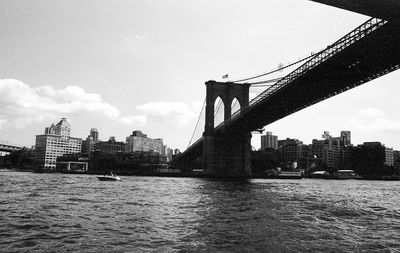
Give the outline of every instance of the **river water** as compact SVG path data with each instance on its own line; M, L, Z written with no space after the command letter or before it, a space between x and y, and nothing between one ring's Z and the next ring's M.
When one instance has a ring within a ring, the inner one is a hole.
M123 177L121 182L102 182L92 175L43 174L13 172L0 172L0 252L323 252L398 252L400 248L400 182L389 181L335 180L304 179L300 180L253 180L238 182L188 178L146 177Z

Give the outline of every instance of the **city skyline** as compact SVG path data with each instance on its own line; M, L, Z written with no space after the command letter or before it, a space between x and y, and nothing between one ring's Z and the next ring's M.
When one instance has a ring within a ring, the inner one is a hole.
M289 139L293 139L298 140L307 145L311 145L314 140L320 140L332 138L339 138L333 136L341 136L347 133L349 140L350 140L353 132L341 129L339 133L333 133L329 131L323 131L319 136L315 133L315 137L310 140L304 140L296 137L290 136L280 137L272 132L270 131L266 131L262 133L256 134L253 133L253 142L256 138L255 134L259 137L260 147L251 146L257 150L263 150L263 138L268 137L274 137L275 144L275 150L278 146L278 141L283 141ZM97 128L91 128L88 137L93 135L93 131L95 131L97 141L107 141L114 138L114 141L119 141L123 143L128 143L125 141L137 132L141 135L147 137L147 135L142 133L140 129L133 130L132 133L123 140L116 140L114 135L103 139L99 138L100 132ZM378 142L387 147L392 148L381 141L381 140L377 139L374 141L363 141L356 143L350 141L353 146L361 145L367 142ZM45 127L44 133L47 134L49 127ZM163 140L163 137L158 138L158 137L151 140ZM265 139L265 146L267 143L272 141ZM61 118L61 122L69 119ZM167 144L163 143L165 147L171 147ZM75 137L84 140L86 139L83 137ZM179 149L173 147L171 148L179 151ZM43 133L41 133L35 136L41 136ZM160 150L159 153L163 153Z
M36 137L48 123L66 117L74 126L71 135L85 138L91 128L99 129L101 139L105 140L112 136L121 141L134 130L141 130L156 138L163 138L168 145L184 150L190 138L205 95L205 81L211 79L220 80L226 73L231 78L246 76L276 68L281 63L285 64L324 48L363 22L368 17L307 1L286 1L257 1L250 5L238 1L200 2L153 1L149 2L131 1L116 1L110 8L105 1L89 2L72 1L64 2L38 1L34 4L27 2L3 1L0 5L0 29L3 35L0 41L0 52L3 57L0 63L0 139L6 139L18 145L32 146ZM353 142L379 141L396 149L400 149L400 116L396 112L396 95L400 88L395 86L400 76L397 71L291 115L264 128L276 135L311 142L315 135L327 130L335 135L342 130L351 130ZM252 144L260 148L259 135L253 135Z

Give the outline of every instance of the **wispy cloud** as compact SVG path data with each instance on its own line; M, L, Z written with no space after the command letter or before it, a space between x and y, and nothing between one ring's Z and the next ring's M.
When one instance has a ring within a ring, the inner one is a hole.
M359 112L356 117L353 118L351 124L353 129L359 132L370 133L386 132L395 133L400 133L400 122L391 120L388 117L384 112L376 108L370 107Z
M358 114L358 116L365 118L381 118L385 116L385 113L375 108L371 107L361 110Z
M147 118L144 116L131 116L127 117L122 117L117 120L119 122L127 125L131 125L135 124L137 127L137 125L141 126L145 124L146 124Z
M135 107L140 111L148 116L158 118L156 119L168 120L174 124L175 122L177 126L184 126L193 121L198 115L201 109L202 103L198 101L194 102L190 105L186 103L182 102L169 102L160 101L156 102L151 102Z
M0 115L0 130L4 128L6 126L7 122L7 120Z
M96 113L109 119L117 121L124 124L130 124L143 125L147 122L145 116L126 116L122 117L120 111L114 106L102 100L101 95L94 93L88 93L79 86L68 86L63 89L56 89L51 86L32 87L18 80L12 79L0 79L0 127L13 127L22 128L34 122L42 122L49 119L53 119L62 115L68 115L76 113Z

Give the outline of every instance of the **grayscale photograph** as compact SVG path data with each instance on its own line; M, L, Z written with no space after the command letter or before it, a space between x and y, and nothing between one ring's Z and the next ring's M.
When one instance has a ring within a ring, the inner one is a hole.
M400 252L400 101L400 0L63 0L0 0L0 252L225 252L342 252L389 253Z

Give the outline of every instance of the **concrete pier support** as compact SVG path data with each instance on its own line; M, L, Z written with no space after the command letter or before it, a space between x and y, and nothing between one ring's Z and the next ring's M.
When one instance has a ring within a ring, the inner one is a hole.
M238 84L230 82L222 83L209 80L206 84L207 91L206 98L206 115L205 130L203 134L204 139L203 148L203 169L208 176L217 177L247 177L251 175L251 165L250 161L251 143L251 133L233 136L228 134L224 135L222 134L216 135L214 127L214 107L215 101L219 96L224 104L224 122L231 120L231 107L232 101L236 98L240 104L242 109L248 106L249 100L249 84Z

